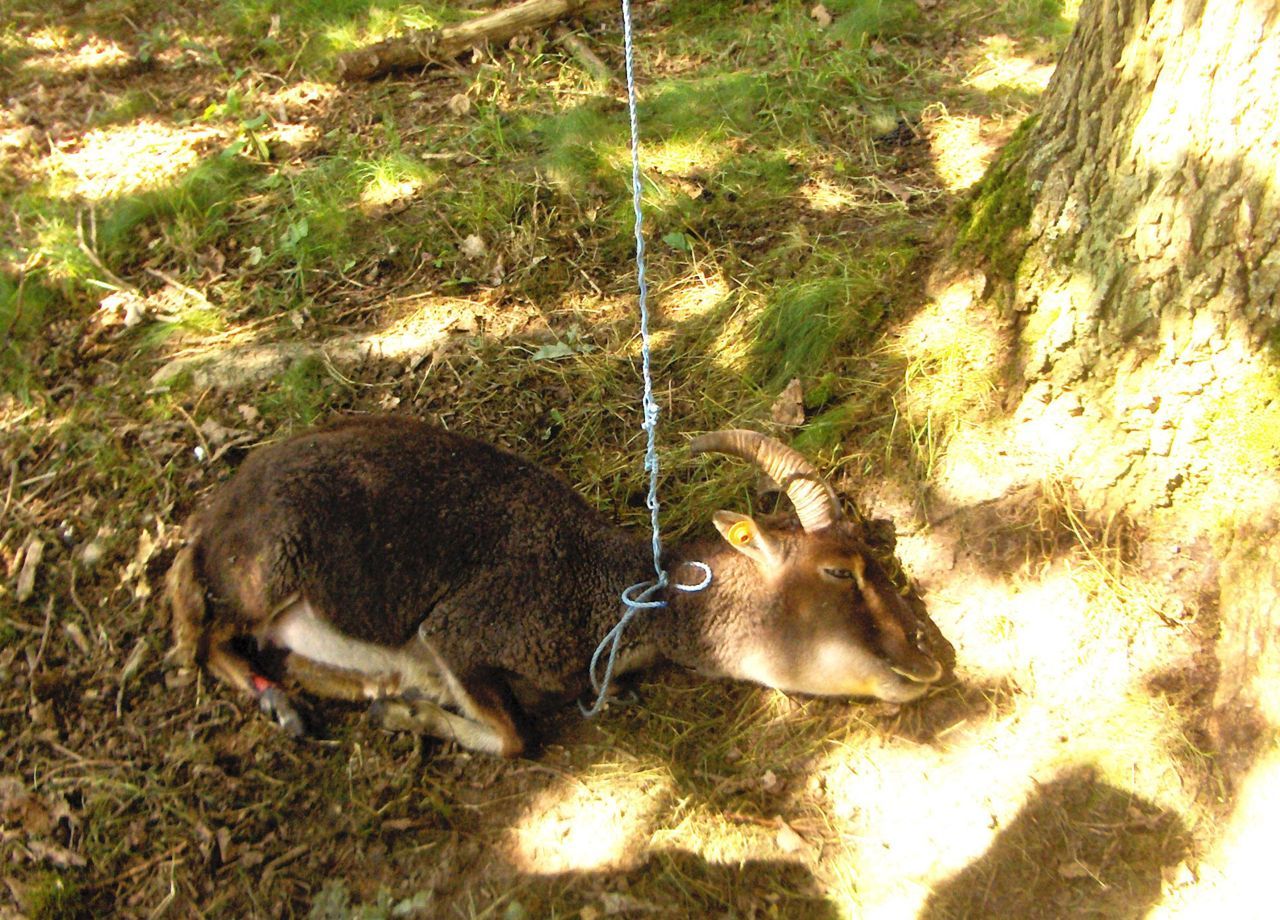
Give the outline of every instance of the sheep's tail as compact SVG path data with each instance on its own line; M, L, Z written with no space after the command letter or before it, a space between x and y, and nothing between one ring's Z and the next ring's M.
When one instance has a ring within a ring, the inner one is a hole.
M198 577L195 564L194 540L178 552L166 576L166 593L171 619L170 624L173 644L168 656L183 667L193 666L207 657L207 615L205 590Z

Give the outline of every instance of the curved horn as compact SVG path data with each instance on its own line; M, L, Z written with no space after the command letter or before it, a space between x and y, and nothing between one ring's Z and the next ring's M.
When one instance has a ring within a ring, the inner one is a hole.
M784 487L806 532L823 529L843 517L838 502L816 470L800 453L774 439L749 430L732 429L711 432L695 438L689 443L692 454L714 451L733 455L757 464L769 476Z

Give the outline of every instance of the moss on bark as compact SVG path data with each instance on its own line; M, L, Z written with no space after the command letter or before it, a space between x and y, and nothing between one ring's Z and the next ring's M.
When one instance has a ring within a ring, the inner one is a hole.
M1032 207L1023 155L1027 148L1037 117L1031 116L1023 121L1005 145L996 161L955 210L956 236L952 256L961 259L976 251L1000 279L1012 281L1027 245L1023 231L1030 218Z

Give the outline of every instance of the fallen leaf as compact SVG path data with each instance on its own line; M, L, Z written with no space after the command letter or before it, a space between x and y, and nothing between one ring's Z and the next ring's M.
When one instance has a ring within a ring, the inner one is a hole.
M147 639L144 635L136 641L120 673L119 684L122 690L127 683L138 671L145 660L149 651Z
M905 204L909 202L915 195L915 190L901 183L894 182L890 180L881 180L881 186L891 195L896 199Z
M20 826L27 834L38 835L46 834L52 827L53 820L48 809L40 799L28 791L20 778L13 776L0 777L0 822L9 827Z
M1073 861L1061 863L1058 868L1058 873L1062 878L1067 879L1096 878L1098 869L1096 866L1092 866L1079 860L1073 860Z
M228 865L235 857L235 849L230 830L224 826L218 828L215 834L215 839L220 865Z
M469 97L464 93L458 93L449 98L446 104L449 111L457 116L465 116L471 111L471 103Z
M793 378L784 389L771 408L771 416L774 422L787 427L796 427L804 423L805 417L802 384L798 378Z
M68 621L63 624L64 631L81 653L86 656L91 654L92 648L88 639L78 624Z
M572 356L575 352L574 348L570 345L564 342L558 342L551 344L542 346L535 350L531 356L531 360L537 361L557 359Z
M606 916L634 913L655 913L662 912L660 908L653 904L625 894L611 892L607 892L601 895L600 902Z
M83 868L86 864L85 858L65 847L47 841L36 839L28 842L27 846L32 855L39 861L48 862L62 868Z
M134 559L127 565L121 578L121 584L134 583L134 599L144 599L151 596L151 590L147 577L147 567L149 562L156 550L156 543L148 530L144 528L140 533L138 545Z
M802 836L783 820L779 818L779 826L775 836L775 843L781 851L788 854L793 854L806 849L808 845Z
M104 328L120 325L129 328L136 326L144 320L147 314L146 301L134 290L118 290L106 295L99 303L99 310L95 318L98 324Z

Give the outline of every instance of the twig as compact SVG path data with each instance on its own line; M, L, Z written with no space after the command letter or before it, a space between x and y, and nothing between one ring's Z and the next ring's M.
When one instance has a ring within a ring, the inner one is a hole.
M179 281L168 274L157 269L146 267L145 271L150 274L183 292L207 308L214 309L212 304L203 293Z
M208 443L199 427L192 416L179 404L175 402L174 407L184 418L192 429L202 448L205 458L210 458L212 454Z
M83 225L83 212L77 212L77 229L78 247L81 251L107 278L119 290L137 291L136 287L120 278L105 265L86 240ZM89 218L94 222L96 230L96 219L91 209Z
M40 667L47 646L52 619L54 600L52 596L47 600L45 608L45 619L40 642L35 656L28 671L32 679L29 684L29 697L33 706L36 702L36 683L34 679Z
M126 870L116 877L118 881L123 881L143 872L164 861L178 855L188 847L189 841L183 840L158 856L153 857Z

